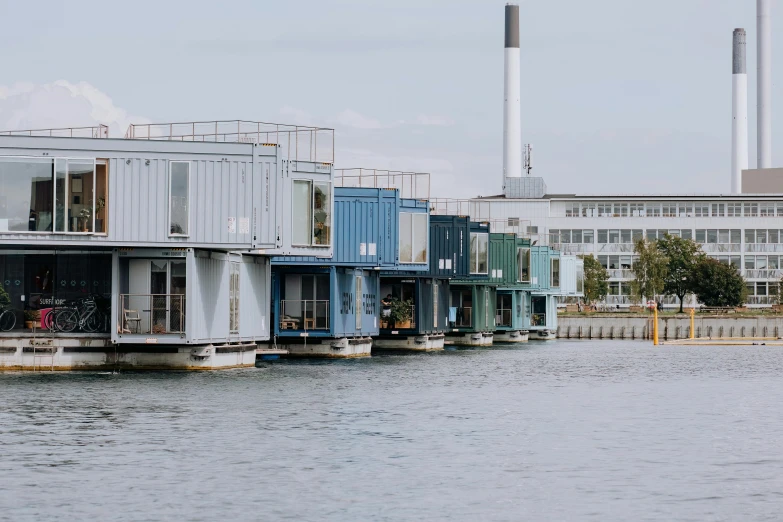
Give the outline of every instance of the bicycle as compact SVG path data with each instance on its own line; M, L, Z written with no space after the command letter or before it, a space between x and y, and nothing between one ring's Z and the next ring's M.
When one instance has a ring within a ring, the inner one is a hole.
M53 323L55 330L67 333L73 332L77 327L87 333L93 333L99 330L105 323L105 314L97 305L95 296L89 296L74 302L68 306L57 311L55 315Z
M5 332L12 330L15 327L17 318L16 317L16 312L9 308L5 308L0 313L0 331Z

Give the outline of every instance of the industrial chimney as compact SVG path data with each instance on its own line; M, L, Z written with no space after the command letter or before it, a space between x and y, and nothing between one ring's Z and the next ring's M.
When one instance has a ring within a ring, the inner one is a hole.
M504 155L503 162L504 184L505 189L505 178L522 178L522 170L520 82L519 16L519 6L508 3L505 7L505 56L504 111Z
M771 118L772 108L772 46L771 23L771 0L757 0L757 122L758 128L757 135L758 145L757 168L764 169L772 167L772 144L771 140L772 126Z
M744 29L739 28L734 30L733 34L732 119L732 151L731 194L741 194L741 181L742 171L748 169L748 102L746 56L746 33Z

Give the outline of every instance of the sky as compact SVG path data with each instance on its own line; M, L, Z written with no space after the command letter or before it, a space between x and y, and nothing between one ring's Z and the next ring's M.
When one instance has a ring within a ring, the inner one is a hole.
M334 127L337 168L362 167L432 173L432 197L465 198L502 192L503 32L504 0L299 0L149 1L117 2L72 0L24 2L0 0L0 45L4 50L0 75L0 130L107 123L113 137L121 137L129 123L238 119ZM534 175L544 177L550 193L679 193L730 192L730 174L732 30L737 26L748 30L749 134L751 169L756 161L756 91L755 0L524 0L520 2L523 142L534 145ZM783 143L783 100L774 104L783 72L773 75L773 165L783 160L777 151ZM783 60L783 41L773 34L773 64ZM783 26L783 6L773 2L773 29Z

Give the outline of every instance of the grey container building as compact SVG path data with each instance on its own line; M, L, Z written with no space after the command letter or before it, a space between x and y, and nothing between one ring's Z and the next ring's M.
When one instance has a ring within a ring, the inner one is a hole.
M42 316L40 321L46 335L55 339L81 335L98 335L117 345L182 345L196 348L195 355L177 365L215 367L211 347L202 353L199 348L269 340L270 255L332 256L332 164L312 158L286 157L290 150L273 132L213 135L152 132L152 139L141 139L131 131L126 139L41 136L0 136L0 308L12 309L17 319L14 328L0 336L20 338L30 334L23 320L34 313L55 317L58 308L71 308L69 303L97 293L112 304L100 326L79 321L70 332L53 331ZM249 354L239 358L239 365L253 363ZM155 353L155 348L148 346L143 353Z

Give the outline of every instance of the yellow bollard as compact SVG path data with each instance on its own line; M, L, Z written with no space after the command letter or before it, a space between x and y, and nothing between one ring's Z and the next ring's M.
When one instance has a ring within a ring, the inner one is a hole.
M690 314L690 336L689 334L690 339L694 339L695 337L695 321L694 317L695 313L695 309L691 307Z
M653 342L654 346L658 346L659 344L658 325L658 320L657 305L654 309L654 313L653 336Z

